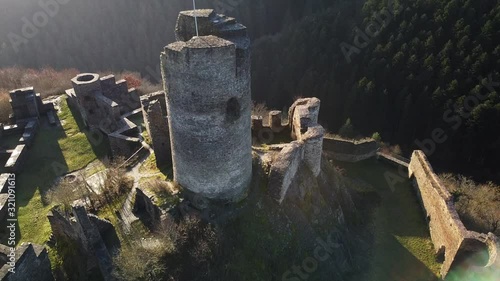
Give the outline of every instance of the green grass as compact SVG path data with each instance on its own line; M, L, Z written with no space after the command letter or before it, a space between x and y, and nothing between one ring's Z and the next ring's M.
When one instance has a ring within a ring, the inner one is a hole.
M83 168L91 162L102 156L107 154L107 143L103 142L96 146L91 145L87 138L85 133L80 132L81 122L74 118L65 100L61 104L61 111L59 115L63 128L57 127L45 126L39 130L33 145L28 152L28 156L22 172L17 175L17 184L18 228L19 232L17 238L19 243L28 242L43 244L49 237L51 230L46 216L51 206L45 204L42 198L44 193L50 188L57 177L66 173Z
M353 164L349 163L334 163L345 169L348 177L362 180L372 185L376 194L374 200L381 202L373 209L366 209L367 215L371 215L371 226L374 236L373 247L369 254L370 266L363 274L362 280L384 281L388 280L414 281L418 280L425 281L438 280L440 265L436 260L427 225L415 192L412 187L410 181L401 176L401 180L391 188L386 178L387 174L398 175L398 170L372 159Z

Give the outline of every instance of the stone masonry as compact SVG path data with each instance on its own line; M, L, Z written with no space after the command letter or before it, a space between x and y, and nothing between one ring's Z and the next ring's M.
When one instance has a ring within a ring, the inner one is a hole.
M164 91L153 93L141 97L142 110L144 122L148 133L151 139L155 153L157 166L161 167L172 163L170 144L170 138L169 134L166 101L166 96Z
M250 43L245 27L231 18L217 14L212 10L181 11L178 20L176 30L176 37L179 41L166 46L161 56L164 87L167 95L167 105L172 152L174 180L182 186L195 193L212 199L237 200L244 196L252 178L251 126ZM198 18L200 37L194 37L194 12Z
M98 218L92 215L88 214L83 206L73 206L72 211L73 217L71 217L57 208L53 208L48 215L48 219L50 223L53 234L57 243L64 241L73 247L72 251L74 256L78 256L78 262L74 269L76 276L79 276L80 280L88 280L84 277L93 272L99 272L103 280L116 280L112 274L113 268L112 259L108 249L107 249L103 239L103 232L107 229L112 229L114 232L114 228L110 222Z
M276 200L281 204L284 200L290 186L295 178L300 166L304 165L311 171L313 176L318 177L321 171L321 163L323 147L324 130L322 126L318 124L317 125L320 105L320 100L316 98L306 98L297 100L291 107L289 115L289 125L291 134L294 141L284 146L279 153L275 160L271 165L271 171L269 177L269 189L272 196ZM270 121L271 127L273 122L271 117L278 114L271 114ZM257 117L252 120L257 120Z
M128 158L141 147L138 127L132 122L127 119L123 115L140 107L140 103L138 93L134 88L128 89L125 80L115 81L115 77L111 75L101 78L98 74L88 73L82 73L71 79L73 88L65 91L68 97L68 103L76 108L79 112L86 126L92 129L101 131L108 136L113 156L121 156Z
M37 119L43 114L47 114L49 111L54 110L53 104L50 102L43 102L40 94L35 91L33 87L28 87L26 88L16 89L9 92L10 98L10 104L13 112L10 117L12 123L23 124L29 120L33 119Z
M0 280L5 281L53 281L54 279L51 269L51 265L46 248L42 246L29 243L27 244L24 243L15 249L15 259L13 262L10 256L12 252L10 247L4 245L0 245ZM9 268L15 265L15 273L9 272Z
M455 261L471 252L488 251L489 255L489 260L484 264L479 265L484 267L495 266L500 266L499 245L499 240L493 233L485 234L479 233L472 231L466 229L459 217L454 205L453 198L434 172L423 151L414 151L408 168L410 178L413 178L424 210L426 214L431 236L436 252L444 261L440 271L443 279L453 266Z
M350 162L356 162L371 158L377 155L377 151L379 150L379 145L375 140L371 139L362 140L358 141L352 140L346 140L339 137L325 136L324 141L324 147L325 153L332 157L334 159L339 161Z

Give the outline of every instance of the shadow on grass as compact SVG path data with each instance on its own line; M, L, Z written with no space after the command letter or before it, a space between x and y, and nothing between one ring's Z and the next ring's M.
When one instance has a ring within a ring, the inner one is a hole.
M77 109L72 106L71 107L68 103L68 107L80 131L84 133L92 147L94 153L98 159L104 159L110 155L110 147L108 137L102 132L96 129L90 129L85 126L84 122L80 113Z
M375 193L371 192L369 196L376 196L380 202L374 206L360 206L363 213L373 221L373 234L374 238L373 249L370 255L370 273L361 280L436 280L440 265L436 260L428 228L423 211L419 203L416 193L409 180L401 176L396 184L391 185L386 178L386 174L399 175L398 170L389 165L371 159L356 163L334 163L345 169L348 177L365 182L372 186Z
M42 198L47 190L51 187L57 177L67 172L68 168L58 140L66 137L65 131L60 127L51 127L45 118L40 118L41 127L35 138L33 146L29 149L27 157L21 172L16 174L16 206L19 217L19 221L17 229L16 241L20 241L25 233L29 233L29 236L35 236L39 234L46 234L47 230L43 225L47 215L44 209L49 207L43 202ZM28 219L32 222L28 223L24 219ZM20 208L23 208L23 212L20 212ZM2 232L2 237L6 234Z

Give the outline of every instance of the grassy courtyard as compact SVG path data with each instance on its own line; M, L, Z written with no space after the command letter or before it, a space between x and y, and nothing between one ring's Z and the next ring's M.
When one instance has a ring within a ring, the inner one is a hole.
M57 177L66 173L84 168L90 163L105 156L108 150L108 144L102 141L94 145L89 142L89 135L93 139L99 139L88 132L81 132L82 122L74 117L64 97L60 105L62 110L58 113L62 126L48 126L46 119L41 119L42 125L35 139L34 145L30 148L26 163L21 173L17 174L17 194L18 218L19 225L17 238L19 242L31 242L41 244L47 240L51 231L46 216L51 207L44 202L42 198L46 191L50 188Z
M429 281L438 280L440 265L435 259L433 247L423 213L418 202L417 197L410 182L395 168L372 159L356 163L334 163L344 169L347 176L358 181L360 180L368 184L363 191L366 195L367 200L374 202L375 207L370 204L364 211L370 218L370 229L374 236L373 246L369 253L370 266L363 273L361 280L380 281L398 280L403 281Z

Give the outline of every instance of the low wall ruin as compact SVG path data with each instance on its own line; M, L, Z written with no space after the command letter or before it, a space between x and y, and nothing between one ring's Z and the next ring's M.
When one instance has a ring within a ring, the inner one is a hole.
M422 151L414 151L408 169L409 173L409 177L414 179L419 197L428 221L431 238L437 254L439 258L444 259L441 269L441 275L444 279L452 267L463 257L471 253L478 252L487 249L489 255L489 259L485 264L479 265L484 267L495 266L499 266L500 261L499 252L499 240L493 233L483 234L468 230L463 224L455 208L452 196L441 182L433 170L425 155Z
M335 160L346 162L356 162L364 160L376 156L377 152L379 148L377 143L375 140L371 139L359 141L350 140L346 140L339 137L327 136L324 139L324 152Z

